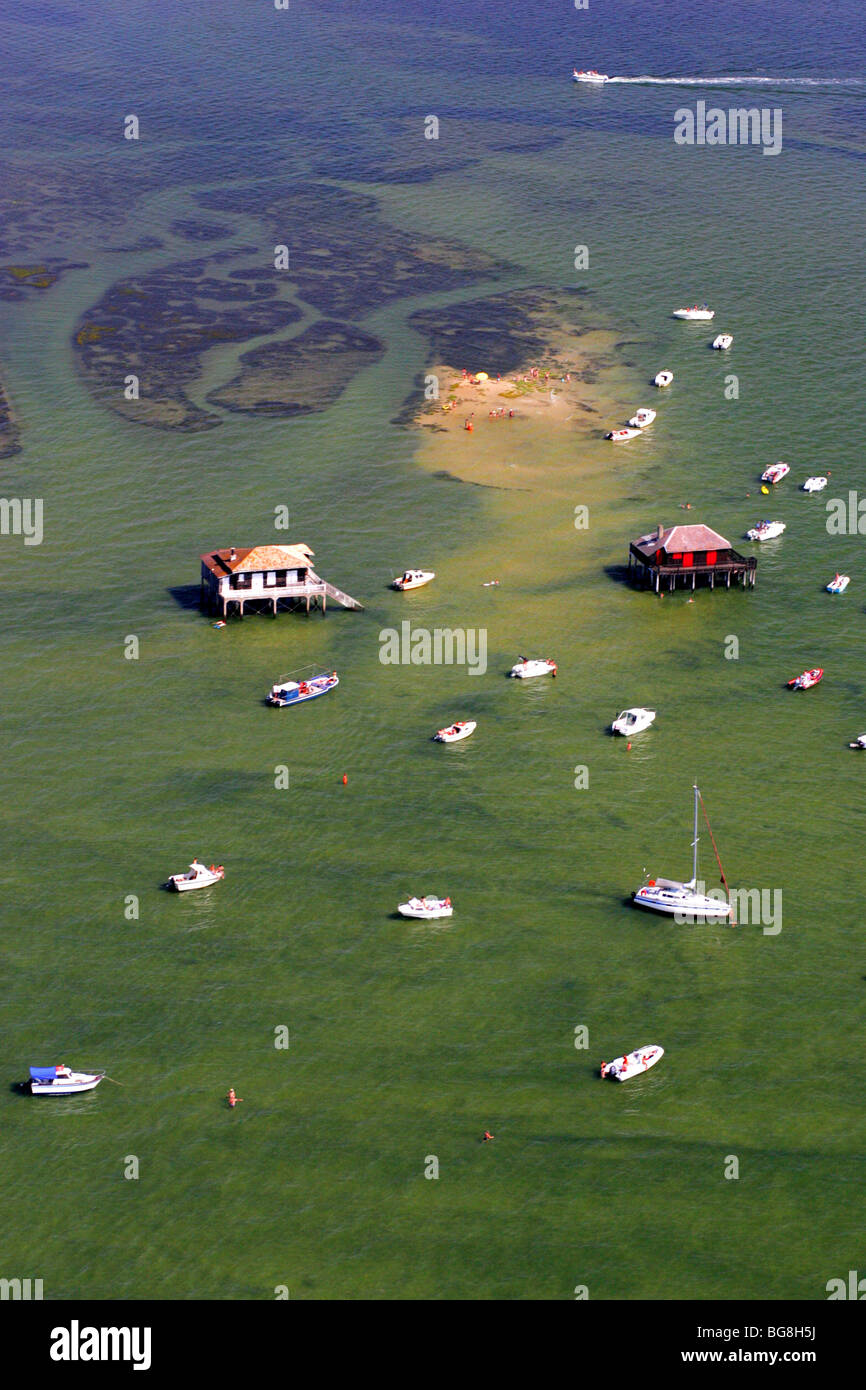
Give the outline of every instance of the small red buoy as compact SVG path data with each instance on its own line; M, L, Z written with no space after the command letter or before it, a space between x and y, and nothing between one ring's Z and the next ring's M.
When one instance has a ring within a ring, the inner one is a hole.
M342 780L343 786L347 785L348 779L346 774L344 774Z
M627 751L631 751L632 745L630 741L629 741L626 746Z

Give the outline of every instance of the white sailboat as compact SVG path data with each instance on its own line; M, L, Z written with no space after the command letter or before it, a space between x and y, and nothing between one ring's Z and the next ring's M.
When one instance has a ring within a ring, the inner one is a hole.
M705 920L724 920L730 918L732 910L730 903L721 901L698 891L698 815L699 789L695 784L694 793L693 873L690 881L684 882L662 878L651 878L634 894L633 901L637 906L668 915Z

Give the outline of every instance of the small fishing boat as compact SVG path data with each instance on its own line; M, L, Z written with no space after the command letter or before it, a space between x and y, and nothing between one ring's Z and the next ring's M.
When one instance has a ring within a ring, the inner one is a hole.
M433 736L434 740L444 743L453 743L469 737L475 730L477 726L477 721L456 721L446 728L441 729Z
M94 1089L105 1076L105 1072L90 1073L73 1071L63 1063L52 1067L29 1067L30 1089L32 1095L69 1095Z
M435 573L411 568L392 581L392 587L400 591L412 590L424 586L436 578Z
M634 427L616 429L609 432L605 435L605 439L615 442L623 442L639 436L642 432L640 428Z
M166 887L173 891L184 892L209 886L223 879L225 871L223 865L207 867L194 859L191 864L187 873L172 875L166 883Z
M733 336L729 334L718 334L711 344L712 348L718 350L727 350L731 348L733 344Z
M656 417L656 411L649 408L639 408L636 412L634 416L629 419L628 425L641 430L652 423Z
M866 733L859 735L855 741L849 743L849 747L852 749L860 749L858 750L866 749Z
M451 917L453 910L450 898L441 899L434 895L428 895L423 898L413 897L398 907L398 911L403 917L430 920Z
M714 318L715 311L709 309L707 305L700 306L696 305L690 308L681 308L673 312L673 317L683 320L694 321L708 321Z
M267 703L276 707L282 707L298 704L321 696L333 689L340 683L336 671L329 674L322 674L299 682L289 680L273 685L267 697Z
M774 539L781 535L786 529L786 524L780 521L761 520L746 533L746 538L753 541L766 541Z
M718 921L730 918L732 909L730 903L698 892L698 805L700 798L699 788L694 785L693 876L686 882L651 877L633 896L633 901L636 906L680 918L697 918L704 921Z
M659 388L663 388L671 384L674 380L674 376L672 372L668 370L662 370L653 378L653 384Z
M802 486L802 490L811 493L823 490L828 485L828 477L823 475L815 475L806 479Z
M826 587L827 591L833 594L840 594L845 592L850 582L850 576L837 573Z
M608 75L600 73L594 70L581 71L575 68L573 71L573 81L577 82L593 84L603 84L610 80Z
M792 690L805 690L811 688L822 680L824 675L824 668L812 668L814 669L804 671L799 676L788 681L787 684Z
M787 476L790 471L790 466L786 463L780 461L768 467L761 475L761 481L775 485Z
M632 707L622 711L612 723L611 728L613 732L623 735L631 735L643 731L651 726L656 717L656 711L641 707Z
M658 1045L647 1045L610 1062L601 1062L600 1072L601 1078L622 1082L648 1070L659 1061L664 1054L664 1049Z
M521 679L528 679L549 674L555 678L557 671L557 666L554 661L547 659L528 659L521 656L518 661L511 669L509 673L510 677Z

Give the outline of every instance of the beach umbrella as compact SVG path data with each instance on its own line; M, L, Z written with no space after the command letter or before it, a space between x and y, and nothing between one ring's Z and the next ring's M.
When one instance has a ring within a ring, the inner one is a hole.
M488 378L488 374L485 372L477 372L476 375L476 381L485 381L490 378Z

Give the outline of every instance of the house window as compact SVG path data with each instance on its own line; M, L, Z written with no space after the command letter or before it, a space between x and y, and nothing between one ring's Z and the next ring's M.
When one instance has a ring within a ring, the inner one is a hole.
M232 588L238 589L251 587L251 582L252 576L250 572L232 574L230 582Z
M694 557L693 553L684 553L682 557L682 563L683 567L692 567L694 563Z
M706 553L706 565L715 565L717 562L717 551L710 551Z
M275 586L277 581L276 578L276 572L267 572L265 582L267 586Z

